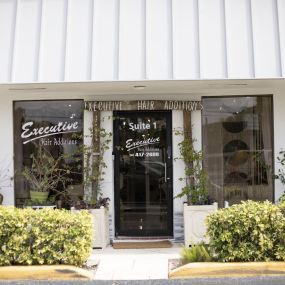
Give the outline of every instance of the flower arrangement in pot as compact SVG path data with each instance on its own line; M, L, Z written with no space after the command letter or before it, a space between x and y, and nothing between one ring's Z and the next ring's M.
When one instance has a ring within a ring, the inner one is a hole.
M185 176L179 180L181 181L185 181L185 185L179 194L174 198L186 198L186 202L184 205L184 231L185 245L188 246L203 242L208 242L205 238L206 229L205 220L208 214L216 210L217 208L217 203L213 203L214 201L209 197L208 190L208 180L206 172L203 168L202 163L203 159L203 155L202 151L195 150L193 144L193 139L184 136L184 139L179 143L180 157L177 159L181 159L185 164L184 172ZM176 131L177 136L185 133Z
M213 200L209 197L208 190L208 181L206 171L202 168L203 155L202 151L195 150L193 144L195 140L190 138L184 137L184 139L178 144L180 153L180 157L176 159L181 159L185 164L184 172L185 176L182 178L180 178L180 181L185 181L185 185L182 189L180 193L175 197L178 198L186 197L188 205L208 205L213 203ZM185 133L177 131L176 132L177 135L181 135Z
M107 166L104 160L104 154L110 147L112 133L107 131L102 126L101 128L98 122L89 129L89 134L84 135L85 141L90 141L90 144L83 144L77 152L77 154L83 157L84 163L82 171L84 178L83 184L84 190L84 196L82 200L74 201L71 205L71 211L88 210L93 218L93 242L92 246L95 248L104 248L110 243L109 234L109 213L108 209L110 198L104 197L101 188Z
M30 192L30 197L33 204L38 203L42 205L47 200L49 193L53 190L57 191L58 185L61 184L64 188L66 183L69 179L70 170L65 168L61 166L62 162L62 157L60 156L56 158L53 157L52 154L41 145L36 145L36 149L34 153L30 155L31 161L31 167L25 166L22 172L22 174L28 183Z
M108 206L110 199L106 197L103 197L103 193L101 192L101 188L107 166L104 160L104 156L106 151L110 149L110 145L111 141L112 133L107 131L105 128L101 127L99 122L94 122L88 133L84 135L80 135L76 138L80 139L84 139L84 143L79 147L73 155L82 157L84 162L82 166L78 165L78 170L82 173L84 178L82 184L83 189L84 187L84 195L83 200L79 201L74 201L71 206L77 209L97 209L103 207L109 208ZM109 116L108 119L112 119Z

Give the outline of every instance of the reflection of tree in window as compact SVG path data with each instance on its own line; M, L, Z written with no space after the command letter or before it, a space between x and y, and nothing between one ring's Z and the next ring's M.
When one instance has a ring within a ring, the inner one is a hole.
M207 170L211 186L211 190L221 206L223 204L223 199L228 199L234 203L247 198L257 200L272 200L273 195L273 191L271 175L266 166L272 166L272 100L271 96L248 96L246 97L206 98L202 100L204 106L202 118L203 122L203 139L204 165Z
M82 165L82 155L81 157L74 155L82 143L83 109L82 100L57 100L53 101L19 101L14 103L14 146L15 158L14 163L16 173L21 173L24 166L31 166L31 154L35 152L36 145L41 144L55 159L62 155L68 155L63 159L62 164L67 164L73 170L73 174L70 175L74 185L82 184L82 170L79 170L78 166ZM21 138L22 126L27 122L32 122L31 132L35 128L39 129L56 125L59 122L73 122L76 120L78 123L78 127L76 131L72 133L66 133L52 134L49 136L44 136L40 137L32 135L33 141L23 144L24 140ZM29 190L24 180L20 175L16 175L15 180L15 190L16 206L22 206L26 199L29 199ZM65 140L74 140L73 134L77 134L76 143L74 144L62 143L57 143L58 141ZM59 184L59 190L61 187Z

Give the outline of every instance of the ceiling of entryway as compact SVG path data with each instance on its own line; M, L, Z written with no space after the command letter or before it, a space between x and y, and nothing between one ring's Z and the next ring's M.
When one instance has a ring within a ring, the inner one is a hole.
M47 98L52 97L68 96L71 98L79 98L88 96L103 100L115 100L121 98L123 94L125 99L139 98L142 99L149 99L158 95L171 98L178 97L177 100L192 97L196 97L211 95L240 95L263 94L271 94L285 92L285 79L262 79L244 80L240 79L228 80L183 80L149 81L130 81L124 82L120 81L108 82L85 82L53 83L11 84L4 84L0 85L0 96L9 96L16 97L17 101L21 98L26 99L27 95L31 98L35 99L39 96L41 97L46 96Z

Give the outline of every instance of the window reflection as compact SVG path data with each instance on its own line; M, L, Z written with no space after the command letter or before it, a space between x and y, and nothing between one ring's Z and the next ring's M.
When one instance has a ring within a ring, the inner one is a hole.
M169 200L172 199L170 186L171 168L171 146L169 140L169 131L171 131L170 118L170 113L154 112L118 112L114 130L119 132L115 136L116 161L118 178L116 183L117 201L118 212L116 229L117 235L129 235L133 236L154 235L171 235L172 231L169 221L171 215L172 209L169 205Z
M258 200L273 200L273 191L272 176L269 169L272 165L272 96L249 97L203 98L203 105L204 108L202 113L203 133L204 166L208 173L210 186L209 187L211 194L218 202L220 206L224 206L224 201L228 201L230 205L247 199Z
M35 153L39 145L44 147L47 152L51 154L55 159L64 154L62 163L67 164L69 168L74 170L70 176L70 181L68 186L71 191L71 195L78 197L83 196L82 175L79 165L82 167L82 157L77 152L82 142L83 118L83 100L57 100L55 101L19 101L14 103L14 164L16 173L15 180L15 198L16 206L21 207L30 199L29 186L21 174L25 165L31 167L32 160L30 155ZM58 185L59 190L63 190L62 185ZM51 196L56 193L50 193Z

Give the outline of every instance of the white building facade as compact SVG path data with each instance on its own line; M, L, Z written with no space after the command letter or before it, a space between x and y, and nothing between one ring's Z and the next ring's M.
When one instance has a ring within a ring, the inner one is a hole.
M190 124L195 147L204 151L204 165L209 177L209 194L223 207L225 202L232 204L247 199L278 201L284 190L279 180L273 180L269 169L277 171L281 167L276 158L285 145L284 125L285 115L285 0L9 0L0 0L0 167L1 171L0 192L4 197L3 204L22 206L29 197L27 184L17 176L24 165L29 165L34 141L46 146L54 153L69 153L81 143L72 137L72 132L86 134L96 117L105 130L112 133L110 149L105 152L105 161L107 166L101 188L104 197L110 197L110 221L112 238L166 236L178 240L182 238L183 227L182 222L183 199L173 199L183 188L184 163L174 158L179 157L179 143L183 138L175 134L175 130L183 130L186 124ZM11 181L10 175L17 178Z

